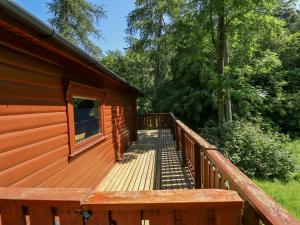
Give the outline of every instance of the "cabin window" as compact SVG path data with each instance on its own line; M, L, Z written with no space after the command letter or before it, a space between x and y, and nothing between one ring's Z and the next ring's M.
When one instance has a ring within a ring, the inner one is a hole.
M99 112L99 103L100 105L99 99L87 98L78 96L74 96L76 97L73 97L74 117L75 133L75 142L78 143L92 136L101 132L101 120Z
M95 88L84 85L71 82L69 86L67 94L68 108L69 139L70 141L70 151L69 158L71 159L75 156L77 156L91 148L96 144L105 139L104 129L103 124L103 108L104 92L100 89Z

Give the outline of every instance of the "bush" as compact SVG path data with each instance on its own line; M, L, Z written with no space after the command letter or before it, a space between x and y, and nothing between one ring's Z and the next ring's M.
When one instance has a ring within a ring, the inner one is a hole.
M220 151L246 174L251 177L270 179L287 179L295 169L295 163L293 162L291 152L286 147L287 137L276 132L264 131L259 125L244 121L237 121L220 127L213 127L209 128L207 127L201 130L201 135L210 142L217 146Z

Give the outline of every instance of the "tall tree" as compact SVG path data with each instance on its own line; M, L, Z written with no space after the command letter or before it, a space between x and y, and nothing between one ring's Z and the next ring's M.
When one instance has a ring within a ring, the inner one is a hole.
M158 91L163 80L166 78L168 71L169 58L170 50L167 46L168 37L167 35L171 16L177 10L175 10L178 4L178 0L135 0L135 9L129 13L127 21L128 25L127 33L131 35L130 42L130 46L132 50L137 51L141 50L148 53L151 61L153 65L154 85L153 89L152 108L153 111L157 111L157 105Z
M102 63L110 69L118 74L128 81L133 85L139 89L146 96L138 99L138 105L137 105L139 113L149 112L151 109L151 89L153 86L152 82L148 75L151 69L151 66L148 59L148 56L144 54L134 52L129 49L123 53L119 51L109 51L101 60Z
M101 55L101 49L92 42L91 37L94 37L98 39L102 36L97 26L102 18L105 17L105 12L102 6L97 5L89 2L85 0L53 0L47 3L49 10L53 17L49 19L49 23L60 33L67 39L77 46L83 49L88 53L97 58Z
M232 121L231 97L230 90L230 86L226 86L224 81L228 80L228 74L225 74L226 67L230 66L229 61L230 54L229 49L232 44L227 42L230 42L233 38L231 31L236 29L240 29L241 25L239 22L237 27L235 22L239 21L246 20L248 14L265 15L266 17L280 4L280 0L227 0L229 1L221 0L198 0L199 8L199 13L207 17L210 22L210 27L212 35L216 34L217 37L212 37L212 42L216 45L217 58L217 68L216 70L219 75L218 100L218 118L219 124Z

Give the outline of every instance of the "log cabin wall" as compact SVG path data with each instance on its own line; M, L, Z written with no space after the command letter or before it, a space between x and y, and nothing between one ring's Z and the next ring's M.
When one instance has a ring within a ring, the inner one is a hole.
M116 161L128 147L135 136L134 120L136 119L136 96L119 91L117 85L105 86L105 80L93 80L89 74L77 75L79 70L74 64L74 68L58 58L54 60L49 59L52 53L46 52L44 56L30 49L33 45L28 41L14 35L0 28L0 186L27 187L94 187L105 177ZM66 83L71 80L96 87L100 87L106 92L103 106L104 114L104 128L106 139L92 147L80 155L70 161L68 158L69 146L67 110L65 97L66 93ZM16 45L13 43L21 43ZM28 48L23 47L28 45Z

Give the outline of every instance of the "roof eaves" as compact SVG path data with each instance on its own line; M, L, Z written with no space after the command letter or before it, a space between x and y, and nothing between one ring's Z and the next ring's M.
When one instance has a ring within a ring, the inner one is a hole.
M43 37L50 37L64 47L77 56L86 60L88 65L93 65L97 69L103 72L107 75L113 79L135 91L140 96L144 96L137 88L133 86L127 81L109 69L93 58L88 54L67 40L62 36L51 28L45 23L21 7L12 1L10 0L0 0L0 6L7 10L5 11L13 16L19 17L26 25L35 30Z

